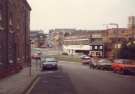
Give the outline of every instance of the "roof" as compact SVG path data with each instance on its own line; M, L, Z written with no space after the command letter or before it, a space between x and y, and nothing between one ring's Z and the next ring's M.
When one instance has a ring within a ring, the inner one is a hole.
M103 45L103 42L99 41L101 42L96 41L89 44L90 45Z
M29 4L27 0L24 0L24 2L29 10L32 10L30 5Z

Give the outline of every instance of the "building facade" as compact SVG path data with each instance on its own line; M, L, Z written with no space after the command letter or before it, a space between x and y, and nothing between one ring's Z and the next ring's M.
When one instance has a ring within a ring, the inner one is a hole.
M11 73L9 72L16 72L20 70L23 66L29 65L31 61L30 46L30 13L31 9L29 5L26 0L0 0L0 72L1 76L7 75ZM4 73L4 74L1 73L5 72Z
M135 16L129 16L128 21L128 26L129 34L128 32L129 37L134 38L135 40Z
M105 42L104 40L105 44L105 57L112 59L117 57L118 51L121 47L121 45L123 42L128 40L129 35L127 35L128 31L128 29L126 28L109 28L111 29L107 29L106 31Z
M62 29L52 29L49 31L49 35L50 45L53 45L51 46L58 49L62 49L62 46L64 41L64 37L68 34L72 32L75 32L77 30L73 29L66 29L62 28L64 29L60 28Z
M80 54L87 54L87 55L92 53L96 51L92 49L89 49L94 46L92 46L92 42L93 42L97 43L95 41L101 42L102 41L102 37L101 37L104 33L104 30L76 30L76 32L73 32L69 34L69 35L64 38L63 51L71 55ZM100 39L99 37L100 36Z
M43 34L45 33L41 30L34 30L30 32L31 46L32 47L40 47L38 48L42 47L45 48L45 47L49 47L48 46L47 34Z

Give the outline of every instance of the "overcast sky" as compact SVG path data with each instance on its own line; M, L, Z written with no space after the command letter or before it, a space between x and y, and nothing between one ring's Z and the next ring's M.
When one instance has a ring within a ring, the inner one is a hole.
M32 30L39 29L37 30L41 29L47 32L49 29L60 28L68 28L87 29L99 29L104 28L106 27L102 25L104 24L107 24L111 22L117 23L121 26L119 27L126 27L128 23L128 16L135 15L135 0L28 0L28 1L32 8L31 15L31 28Z

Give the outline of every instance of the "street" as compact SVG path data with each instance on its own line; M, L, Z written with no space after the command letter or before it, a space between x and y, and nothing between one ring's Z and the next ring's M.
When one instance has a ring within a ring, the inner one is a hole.
M74 63L61 61L59 63L59 69L56 71L43 71L40 76L40 78L32 87L29 93L27 94L135 94L135 76L126 75L122 75L116 74L111 71L92 70L92 69L90 70L88 66L84 66L78 63Z

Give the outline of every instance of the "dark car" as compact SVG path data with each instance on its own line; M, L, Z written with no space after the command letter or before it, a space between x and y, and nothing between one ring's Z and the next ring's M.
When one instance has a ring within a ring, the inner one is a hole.
M55 58L46 58L44 59L46 60L42 61L42 70L51 69L57 69L58 68L57 61Z
M97 63L97 69L108 70L112 70L112 61L111 61L107 59L100 59Z

